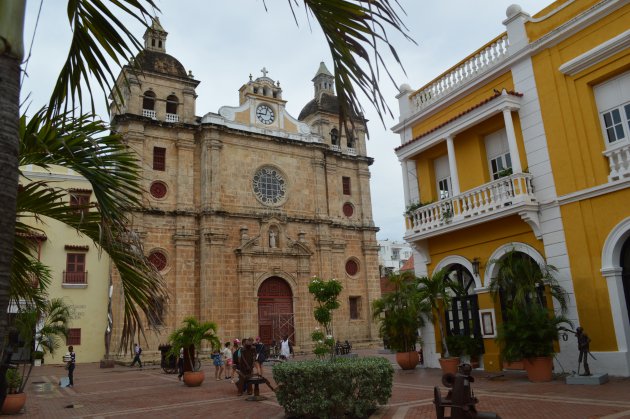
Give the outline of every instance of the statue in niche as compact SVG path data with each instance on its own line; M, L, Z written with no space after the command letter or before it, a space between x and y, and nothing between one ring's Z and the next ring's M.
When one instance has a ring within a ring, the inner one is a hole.
M277 244L276 237L277 239L277 234L275 231L271 230L269 232L269 247L272 248L277 248Z

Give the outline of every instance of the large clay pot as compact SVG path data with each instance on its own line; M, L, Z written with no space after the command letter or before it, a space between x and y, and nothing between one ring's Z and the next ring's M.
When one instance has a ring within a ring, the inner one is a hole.
M439 362L442 370L444 374L448 373L455 374L457 373L458 367L460 363L460 358L458 357L451 357L447 358L439 358Z
M26 393L19 393L15 394L7 394L4 402L2 406L1 413L9 415L18 414L24 406L26 402Z
M196 387L201 385L205 378L205 375L203 371L188 371L184 372L183 380L186 385L190 387Z
M527 373L528 379L532 382L546 382L551 381L553 377L552 373L553 361L553 357L536 357L534 358L529 358L524 360L525 369Z
M396 352L396 361L400 367L404 370L410 370L414 369L419 362L419 355L417 351L413 351L409 352Z

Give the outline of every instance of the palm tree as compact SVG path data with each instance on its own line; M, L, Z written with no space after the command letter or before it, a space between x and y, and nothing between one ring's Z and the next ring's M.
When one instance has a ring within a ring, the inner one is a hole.
M208 341L212 348L220 348L220 342L217 336L217 325L213 322L200 322L193 317L189 317L183 320L184 325L170 334L169 341L171 345L170 355L178 356L182 347L184 350L184 371L196 371L195 364L195 354L199 352L202 341Z
M36 114L38 122L21 125L47 129L64 134L68 138L77 138L66 127L78 128L89 122L90 116L75 117L68 109L82 109L83 86L87 87L92 111L94 110L93 89L87 75L92 74L105 97L114 85L115 75L109 60L119 68L140 49L141 44L116 15L130 16L147 26L149 10L159 10L153 0L77 0L68 3L68 16L73 35L67 58L52 93L48 107ZM396 62L400 63L394 48L390 43L385 28L390 27L406 36L404 25L389 0L303 0L304 6L322 28L331 51L340 106L340 119L347 131L348 115L357 115L362 110L352 83L363 91L374 106L382 120L384 111L390 113L378 86L380 68L392 79L377 48L381 42L390 50ZM0 345L4 345L7 326L7 309L14 280L11 273L13 260L19 171L20 130L19 103L21 62L23 58L23 31L26 0L0 1L0 140ZM108 253L121 274L125 301L125 326L122 334L124 342L129 343L134 333L142 330L139 311L147 311L151 293L164 293L162 283L156 281L155 272L151 270L138 242L124 227L126 220L122 214L134 200L128 195L120 206L113 200L110 207L98 212L81 232L92 238ZM106 125L94 121L100 131L89 132L95 142L90 151L105 159L105 153L99 153L98 144L105 136L113 139L107 147L116 148L119 157L130 158L122 155L120 139L106 135ZM0 359L0 404L4 398L6 384L3 371L7 355L0 346L4 358ZM106 165L88 163L90 156L87 152L80 163L90 171L97 171ZM69 214L57 205L52 205L52 213L69 220ZM118 180L135 181L133 173L125 173L121 171ZM95 193L98 189L102 198L109 198L100 184L92 183ZM299 4L297 0L287 0L294 13ZM48 192L47 198L61 198L61 192ZM93 176L91 180L104 181L106 176ZM33 138L44 139L44 135L32 132ZM34 186L30 195L42 194ZM104 235L97 233L97 226L103 227ZM112 169L118 162L108 162ZM57 151L63 154L63 147L57 147ZM107 204L99 200L99 207ZM19 246L28 248L23 241ZM95 218L101 215L100 224ZM68 160L68 154L60 160ZM27 268L22 259L24 272Z
M558 302L562 314L566 313L568 302L567 293L557 280L555 276L558 270L553 265L539 264L529 256L513 249L506 253L501 259L494 261L497 267L497 274L490 280L489 289L493 295L502 295L507 309L515 308L524 309L534 302L541 306L545 306L543 292L539 292L548 288L552 297Z
M430 313L437 317L443 352L443 358L447 358L450 356L445 334L446 330L445 321L443 310L445 310L449 307L451 300L451 282L449 281L447 268L434 272L432 276L426 276L419 279L418 284L422 300L426 302L431 308Z

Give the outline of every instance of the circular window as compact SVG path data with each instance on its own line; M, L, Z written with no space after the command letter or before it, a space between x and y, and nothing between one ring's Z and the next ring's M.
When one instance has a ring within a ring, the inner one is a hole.
M259 201L266 205L274 206L282 204L286 197L286 182L280 171L272 167L263 167L255 173L252 184L254 193Z
M353 259L351 259L347 261L345 266L346 272L348 275L353 276L357 274L359 269L358 263Z
M148 257L149 262L154 265L154 266L158 271L162 271L166 268L167 264L167 258L164 252L163 252L159 250L155 250L151 251Z
M343 213L346 217L350 217L352 216L354 212L354 208L352 204L348 203L345 203L343 206Z
M152 197L159 199L163 198L166 195L167 191L167 187L165 183L161 181L156 181L151 184L151 185L149 190Z

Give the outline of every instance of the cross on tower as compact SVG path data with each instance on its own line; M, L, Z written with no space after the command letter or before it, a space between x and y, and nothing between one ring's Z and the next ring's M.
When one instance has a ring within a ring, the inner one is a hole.
M263 77L266 77L268 72L270 72L265 68L267 67L263 67L260 71L263 73Z

